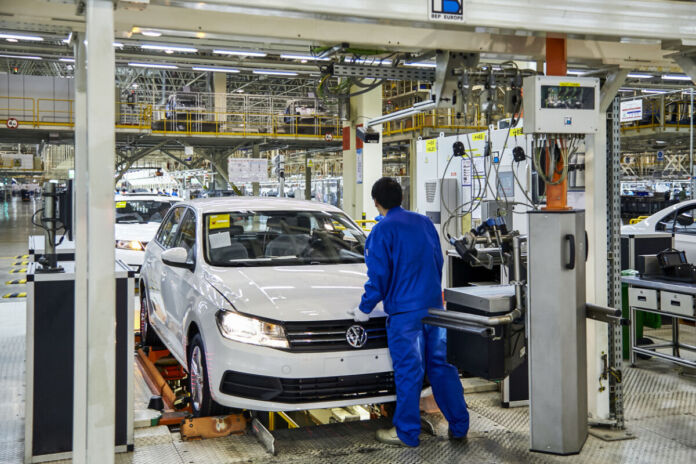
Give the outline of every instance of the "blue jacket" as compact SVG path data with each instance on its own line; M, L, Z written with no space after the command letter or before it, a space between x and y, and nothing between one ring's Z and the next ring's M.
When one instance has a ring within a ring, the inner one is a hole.
M441 286L443 259L439 237L434 225L426 216L397 207L389 210L386 216L373 227L366 241L365 258L368 270L368 278L359 308L366 313L370 313L379 302L383 301L384 310L388 315L431 308L442 308L442 293Z

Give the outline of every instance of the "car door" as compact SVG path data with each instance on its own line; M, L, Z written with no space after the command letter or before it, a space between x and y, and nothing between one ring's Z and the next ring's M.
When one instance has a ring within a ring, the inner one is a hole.
M672 223L672 231L675 235L675 247L676 249L685 251L688 263L696 263L696 205L690 205L678 210Z
M177 238L180 224L184 217L187 208L177 207L170 210L163 222L155 238L155 242L149 246L146 255L143 275L146 276L147 295L151 303L150 322L161 336L164 341L170 348L175 339L168 329L169 322L162 287L163 276L168 275L171 268L163 264L161 260L162 252L172 247Z
M194 272L189 269L164 265L161 284L164 306L167 313L167 327L170 332L177 339L176 350L181 349L180 359L186 359L183 351L184 341L184 321L187 311L193 303L194 295ZM185 248L188 254L187 262L195 263L196 257L196 215L192 209L188 209L180 224L177 236L172 246Z

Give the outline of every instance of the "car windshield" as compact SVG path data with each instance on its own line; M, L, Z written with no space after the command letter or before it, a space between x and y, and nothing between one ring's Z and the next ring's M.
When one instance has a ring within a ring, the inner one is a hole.
M362 231L342 213L314 211L248 211L210 214L204 215L204 238L206 262L216 266L247 266L357 263L364 263L364 249L365 237Z
M160 224L173 202L154 200L120 200L116 202L116 215L115 220L117 224L133 224L153 222Z

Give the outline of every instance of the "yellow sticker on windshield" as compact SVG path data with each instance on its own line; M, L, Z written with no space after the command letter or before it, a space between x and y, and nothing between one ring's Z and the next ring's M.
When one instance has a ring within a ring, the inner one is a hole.
M126 207L127 203L126 201L118 201L120 202L116 202L116 207L117 209L121 209Z
M209 229L213 230L214 229L221 229L230 227L230 214L221 214L217 215L209 215Z

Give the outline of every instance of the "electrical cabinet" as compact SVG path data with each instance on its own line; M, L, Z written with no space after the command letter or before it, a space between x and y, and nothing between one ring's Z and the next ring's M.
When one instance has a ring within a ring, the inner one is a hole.
M595 78L572 77L566 76L531 76L524 79L523 85L524 103L524 133L566 134L592 134L597 133L599 126L599 79Z

